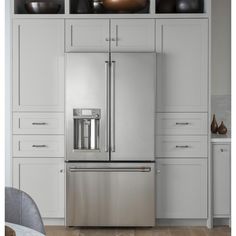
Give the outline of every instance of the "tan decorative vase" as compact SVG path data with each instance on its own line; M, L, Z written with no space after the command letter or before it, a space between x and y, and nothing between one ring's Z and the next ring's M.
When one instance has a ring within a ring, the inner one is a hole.
M215 115L214 113L213 118L211 125L211 132L213 133L217 133L218 129L218 125L216 121Z
M143 9L147 5L148 1L149 0L103 0L103 4L105 8L106 9L111 11L122 12L136 12Z
M218 133L221 134L226 134L227 133L227 129L223 122L224 121L222 121L218 129Z

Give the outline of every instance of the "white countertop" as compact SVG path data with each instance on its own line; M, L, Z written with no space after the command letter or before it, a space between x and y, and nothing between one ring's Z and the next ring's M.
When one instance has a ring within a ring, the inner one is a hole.
M225 135L215 134L211 134L211 142L214 143L231 143L231 133L229 132Z

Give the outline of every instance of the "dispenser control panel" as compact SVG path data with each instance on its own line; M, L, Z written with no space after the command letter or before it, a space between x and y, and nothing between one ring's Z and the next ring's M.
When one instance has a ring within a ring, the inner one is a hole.
M101 113L101 109L94 109L85 108L81 109L73 109L73 114L74 118L78 118L81 119L85 118L94 119L100 119Z

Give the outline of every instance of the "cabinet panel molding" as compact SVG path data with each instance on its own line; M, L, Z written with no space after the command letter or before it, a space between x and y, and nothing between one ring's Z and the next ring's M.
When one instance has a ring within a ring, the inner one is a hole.
M45 159L37 158L13 158L13 187L14 187L23 191L30 195L36 203L43 218L64 218L64 158L49 158Z
M64 20L52 19L48 20L44 19L29 19L31 20L22 19L13 21L13 111L64 111Z

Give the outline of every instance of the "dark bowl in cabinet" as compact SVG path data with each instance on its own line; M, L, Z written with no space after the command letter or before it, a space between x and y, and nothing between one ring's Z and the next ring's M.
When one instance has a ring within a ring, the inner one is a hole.
M176 0L176 12L179 13L203 13L203 9L204 5L203 0Z
M53 2L27 2L29 3L25 3L25 7L27 12L31 14L55 14L59 12L61 5L57 3Z

